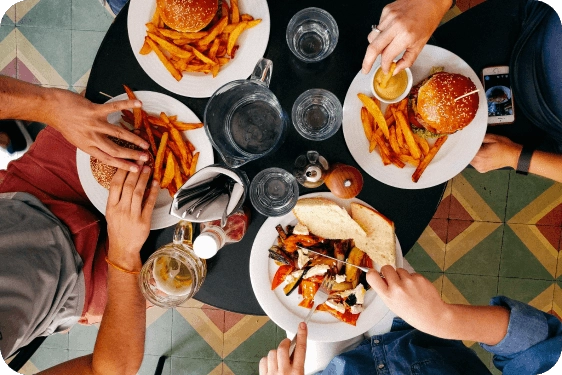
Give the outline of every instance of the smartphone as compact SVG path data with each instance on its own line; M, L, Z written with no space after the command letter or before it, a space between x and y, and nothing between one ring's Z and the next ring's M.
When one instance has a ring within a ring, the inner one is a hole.
M487 100L488 112L488 124L496 125L497 124L509 124L514 122L515 118L513 95L510 83L509 66L495 66L484 68L482 72L482 80Z

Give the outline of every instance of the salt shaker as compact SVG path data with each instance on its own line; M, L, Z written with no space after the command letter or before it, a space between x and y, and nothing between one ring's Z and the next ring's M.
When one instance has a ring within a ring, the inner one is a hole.
M293 174L299 183L306 188L315 188L323 184L328 173L329 167L327 160L316 151L308 151L305 155L301 155L295 160Z

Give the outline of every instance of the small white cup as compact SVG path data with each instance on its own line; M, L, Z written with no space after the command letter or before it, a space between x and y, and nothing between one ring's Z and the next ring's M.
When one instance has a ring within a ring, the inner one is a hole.
M379 96L375 90L374 85L374 79L376 72L382 67L379 63L372 71L369 75L370 88L373 95L382 102L387 104L396 103L400 101L406 97L409 93L412 87L413 83L413 78L410 68L405 68L404 70L407 76L407 85L404 91L401 95L396 98L391 100L385 99Z

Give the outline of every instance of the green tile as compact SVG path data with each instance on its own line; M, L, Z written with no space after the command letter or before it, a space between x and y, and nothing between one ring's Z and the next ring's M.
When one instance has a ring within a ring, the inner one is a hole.
M504 277L529 278L535 279L552 280L552 276L514 232L510 225L505 225L499 276Z
M510 220L515 215L555 183L551 180L530 174L526 176L517 174L513 171L510 171L510 180L506 212L506 220Z
M440 267L427 253L417 242L414 245L406 255L405 257L414 269L418 272L440 272L442 271ZM443 258L440 262L443 263Z
M221 360L198 359L190 358L171 357L171 373L175 375L207 375L218 366L221 365Z
M169 309L146 329L145 354L156 355L158 356L163 355L170 355L172 344L172 321L173 309Z
M499 271L501 255L504 225L501 225L483 240L475 246L466 254L446 269L446 272L464 274L497 276ZM498 224L488 223L479 223L483 226L489 225L492 226ZM447 260L447 251L445 257Z
M418 272L416 269L416 272L420 273L430 281L433 283L434 282L440 277L443 275L443 272L438 272L422 271Z
M40 371L47 369L63 362L68 361L69 352L68 350L39 347L39 348L30 359L30 362L34 364Z
M46 348L59 349L69 349L69 334L67 333L56 333L52 335L51 335L45 339L41 346Z
M28 8L29 4L20 3L16 4L16 24L19 26L26 26L61 29L70 29L71 25L71 8L72 0L40 0L37 4L26 13L24 15L24 9Z
M269 321L249 338L238 346L232 353L225 358L231 361L254 362L258 362L262 357L266 356L269 351L276 348L276 325L271 321Z
M93 31L72 30L72 77L71 84L74 84L86 74L91 68L99 47L105 35L105 32ZM82 83L87 83L87 80Z
M81 350L71 350L73 349L69 350L69 356L68 360L71 360L76 358L85 356L93 353L91 352L93 351Z
M138 372L138 375L154 375L159 362L160 356L148 355L144 355L142 364ZM167 357L162 368L161 375L171 375L171 357Z
M236 375L259 375L259 362L246 362L226 360L225 359L224 364Z
M68 84L71 80L71 30L55 29L50 29L47 33L45 29L32 27L18 27L18 29L23 35L57 72ZM36 69L41 69L40 62L37 62ZM35 64L35 62L30 63Z
M488 305L491 298L497 295L498 278L493 276L464 275L458 274L451 274L446 272L445 275L471 305ZM448 288L445 285L442 293L448 295L446 288Z
M525 279L517 278L511 278L499 277L498 294L504 296L526 303L528 303L540 294L552 284L552 282L544 280Z
M2 22L0 26L0 42L6 43L6 45L9 41L11 45L12 41L11 38L8 42L3 40L13 31L15 27L12 23L12 25L7 25ZM15 35L10 36L14 38L13 43L15 43ZM4 52L4 50L0 50L0 52ZM0 56L2 56L5 54L1 54ZM6 15L5 18L7 18Z
M275 346L278 347L281 342L282 341L287 338L287 336L286 331L281 328L278 326L276 326L276 337Z
M485 173L481 173L472 168L466 168L462 173L462 175L482 198L500 219L502 221L504 220L508 189L510 178L510 171L506 170L496 170ZM457 183L455 180L453 184Z
M15 26L11 25L6 25L2 24L0 27L0 74L15 78L16 78L17 74L16 59L16 47L17 49L16 39Z
M220 360L222 353L217 353L198 333L183 317L179 312L174 309L173 312L172 337L172 344L171 355L177 357L197 358L215 360Z
M103 7L99 1L93 0L72 0L72 30L90 30L106 32L113 21L114 17L108 10Z
M69 335L69 348L73 350L85 350L93 352L94 347L98 332L98 328L95 326L86 326L77 324L70 330Z
M7 14L4 14L0 21L0 26L10 26L14 25L14 23L10 17L9 18Z

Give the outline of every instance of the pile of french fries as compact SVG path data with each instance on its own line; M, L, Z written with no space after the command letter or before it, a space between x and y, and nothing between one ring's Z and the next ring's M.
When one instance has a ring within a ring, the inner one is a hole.
M359 92L358 97L364 105L361 109L361 120L366 137L369 142L369 153L378 148L384 166L392 164L400 168L404 167L406 162L416 167L412 177L412 182L417 183L424 171L447 139L446 135L438 138L433 146L428 145L428 141L413 132L408 122L407 104L408 97L397 103L388 105L384 114L381 110L379 101Z
M177 116L168 116L162 111L158 117L149 114L140 108L134 108L132 112L124 109L121 117L124 122L119 124L127 130L131 130L147 141L150 145L150 149L154 159L153 178L160 183L160 187L169 191L170 196L174 196L178 189L195 173L199 155L194 146L187 138L182 136L182 131L197 129L202 127L203 123L185 123L177 120ZM130 100L137 98L131 89L124 85L126 92Z
M222 1L221 18L216 17L207 28L206 31L194 32L180 32L167 27L160 16L157 6L151 22L146 24L147 32L144 43L140 51L140 55L146 55L154 51L166 68L178 82L183 78L182 72L193 72L212 73L213 77L217 76L221 67L225 65L234 57L238 48L237 41L242 32L259 24L262 19L254 19L250 14L240 14L238 0L230 0L230 7L226 1Z

